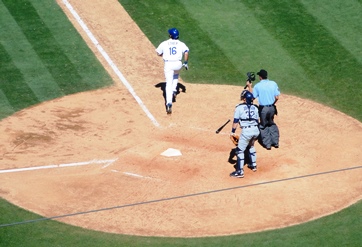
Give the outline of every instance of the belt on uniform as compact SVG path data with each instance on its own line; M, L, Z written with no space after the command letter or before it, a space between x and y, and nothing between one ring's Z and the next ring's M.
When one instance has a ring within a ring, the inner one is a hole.
M275 105L261 105L259 106L266 107L271 107Z
M241 127L242 129L247 128L254 127L258 125L250 125L248 126L243 126Z
M166 62L177 62L181 60L179 60L163 60Z

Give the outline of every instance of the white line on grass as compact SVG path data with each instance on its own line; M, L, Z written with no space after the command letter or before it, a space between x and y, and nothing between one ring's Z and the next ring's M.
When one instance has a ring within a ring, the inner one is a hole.
M109 160L94 160L83 162L72 163L64 164L53 165L41 166L30 167L24 168L19 168L3 170L0 170L0 174L3 173L20 172L24 171L28 171L44 169L48 169L66 167L81 166L85 165L96 164L104 164L106 165L101 168L108 166L117 160L118 159L113 159Z
M65 5L79 24L86 33L96 47L117 75L123 84L128 90L131 94L136 100L146 114L150 119L155 126L158 127L160 126L156 119L153 116L147 108L142 101L136 94L133 88L132 87L109 56L104 50L92 33L83 21L78 14L73 8L71 4L66 0L62 0Z

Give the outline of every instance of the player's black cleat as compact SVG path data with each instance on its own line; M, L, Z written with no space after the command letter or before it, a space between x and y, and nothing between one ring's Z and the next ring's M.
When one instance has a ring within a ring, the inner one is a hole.
M171 114L172 112L172 104L167 104L166 109L167 114Z
M244 173L243 172L239 170L240 171L235 171L231 173L230 172L230 177L243 178L244 177Z
M255 165L256 166L250 165L248 165L249 170L250 169L254 172L258 171L257 170L257 166Z

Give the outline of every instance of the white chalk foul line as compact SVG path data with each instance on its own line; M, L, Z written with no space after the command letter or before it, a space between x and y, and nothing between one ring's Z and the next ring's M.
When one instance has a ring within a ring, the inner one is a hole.
M94 160L82 162L73 163L63 164L54 165L40 166L30 167L22 168L8 169L4 170L0 170L0 174L3 173L10 173L15 172L30 171L44 169L50 169L55 168L68 167L81 166L93 164L106 164L101 168L104 168L108 166L117 160L118 159L111 159L109 160Z
M102 55L121 81L135 99L140 106L152 122L156 127L159 127L160 125L147 108L142 101L136 94L134 90L115 64L99 43L87 26L83 21L78 14L67 0L62 0L65 5L79 24L91 40L98 50Z
M141 178L150 179L154 179L154 178L146 176L143 176L138 174L127 172L123 172L123 174L130 176ZM158 180L157 178L156 180Z

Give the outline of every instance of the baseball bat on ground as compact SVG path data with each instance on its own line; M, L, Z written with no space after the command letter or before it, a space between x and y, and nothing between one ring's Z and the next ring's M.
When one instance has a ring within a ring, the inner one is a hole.
M216 130L216 134L218 134L230 121L230 119L229 119L225 122L227 123L225 123L220 127Z

